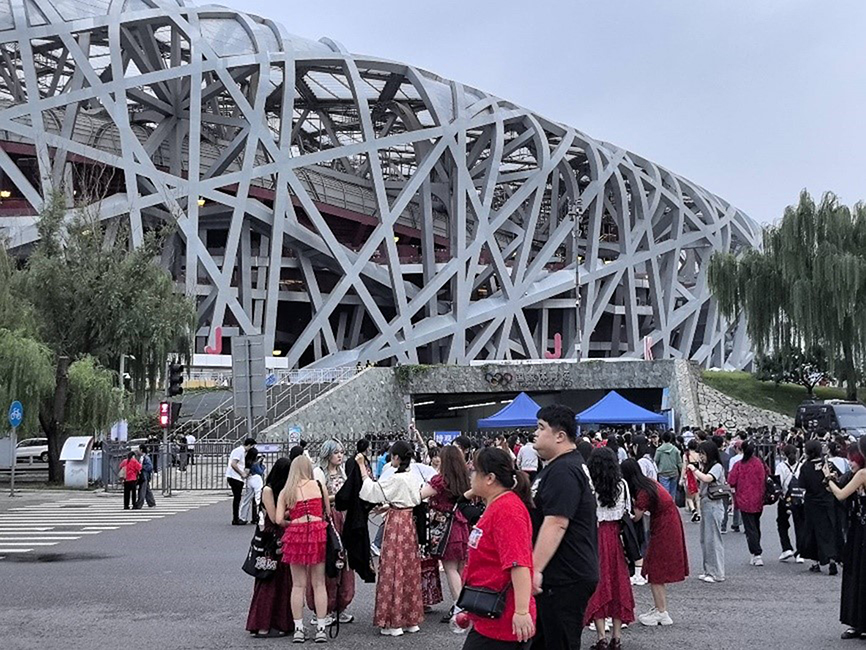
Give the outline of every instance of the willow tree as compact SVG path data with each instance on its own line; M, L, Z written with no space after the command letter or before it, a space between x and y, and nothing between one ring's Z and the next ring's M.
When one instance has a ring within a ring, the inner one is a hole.
M49 481L60 480L59 452L64 438L72 432L90 433L105 428L121 415L123 402L123 382L114 369L119 368L121 355L127 355L134 393L141 397L156 387L169 353L189 354L195 320L195 306L191 299L176 291L171 276L156 263L167 232L155 230L144 234L142 245L132 248L130 233L122 227L105 229L94 212L69 208L63 193L52 194L38 220L39 240L23 269L5 264L14 301L27 305L31 324L30 335L50 350L53 372L50 394L40 403L39 422L49 442ZM0 289L0 318L3 314L3 297ZM6 371L0 357L0 376Z
M764 229L763 251L751 250L740 255L714 254L709 265L709 284L725 317L734 318L743 312L747 320L747 331L759 354L771 349L820 347L831 362L837 375L845 382L848 399L856 399L857 368L862 366L866 349L866 206L859 202L851 208L841 204L834 194L826 193L817 205L804 189L797 205L787 207L780 223Z

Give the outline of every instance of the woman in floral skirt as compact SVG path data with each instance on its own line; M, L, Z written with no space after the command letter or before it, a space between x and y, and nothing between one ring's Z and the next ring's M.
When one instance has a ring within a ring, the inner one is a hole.
M419 631L424 615L421 587L421 567L417 534L411 510L421 503L422 479L416 474L408 471L412 456L412 449L406 441L396 441L390 449L391 464L397 469L395 473L377 482L373 481L366 467L362 466L363 483L360 492L360 498L370 503L387 504L390 508L386 515L375 602L374 622L383 636L398 636Z

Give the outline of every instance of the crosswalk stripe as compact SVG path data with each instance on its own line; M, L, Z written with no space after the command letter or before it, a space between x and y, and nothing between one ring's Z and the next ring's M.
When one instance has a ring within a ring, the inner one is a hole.
M81 539L81 536L62 536L64 537L56 536L41 536L37 537L0 537L0 544L5 544L10 542L31 541L67 541Z
M158 521L169 517L227 501L231 494L187 494L159 500L158 507L137 510L123 509L117 497L76 497L65 501L37 504L33 506L18 506L0 512L0 562L13 554L20 554L49 548L65 542L80 540L107 531L118 530L144 522Z

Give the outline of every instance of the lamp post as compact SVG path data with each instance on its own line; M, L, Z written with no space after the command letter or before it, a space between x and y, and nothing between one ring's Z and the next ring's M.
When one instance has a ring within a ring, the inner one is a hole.
M575 200L569 200L568 216L572 221L573 225L572 236L575 276L575 325L574 356L576 361L579 361L581 357L581 348L580 350L582 332L581 329L580 309L581 305L580 282L580 262L578 241L579 227L583 210L582 201L582 197L578 196Z

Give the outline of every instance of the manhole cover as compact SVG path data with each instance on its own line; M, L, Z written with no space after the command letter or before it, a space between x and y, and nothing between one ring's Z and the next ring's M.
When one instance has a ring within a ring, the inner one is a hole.
M7 556L4 562L34 563L73 562L78 561L87 561L107 559L111 556L105 554L89 553L23 553L19 555L11 555Z

